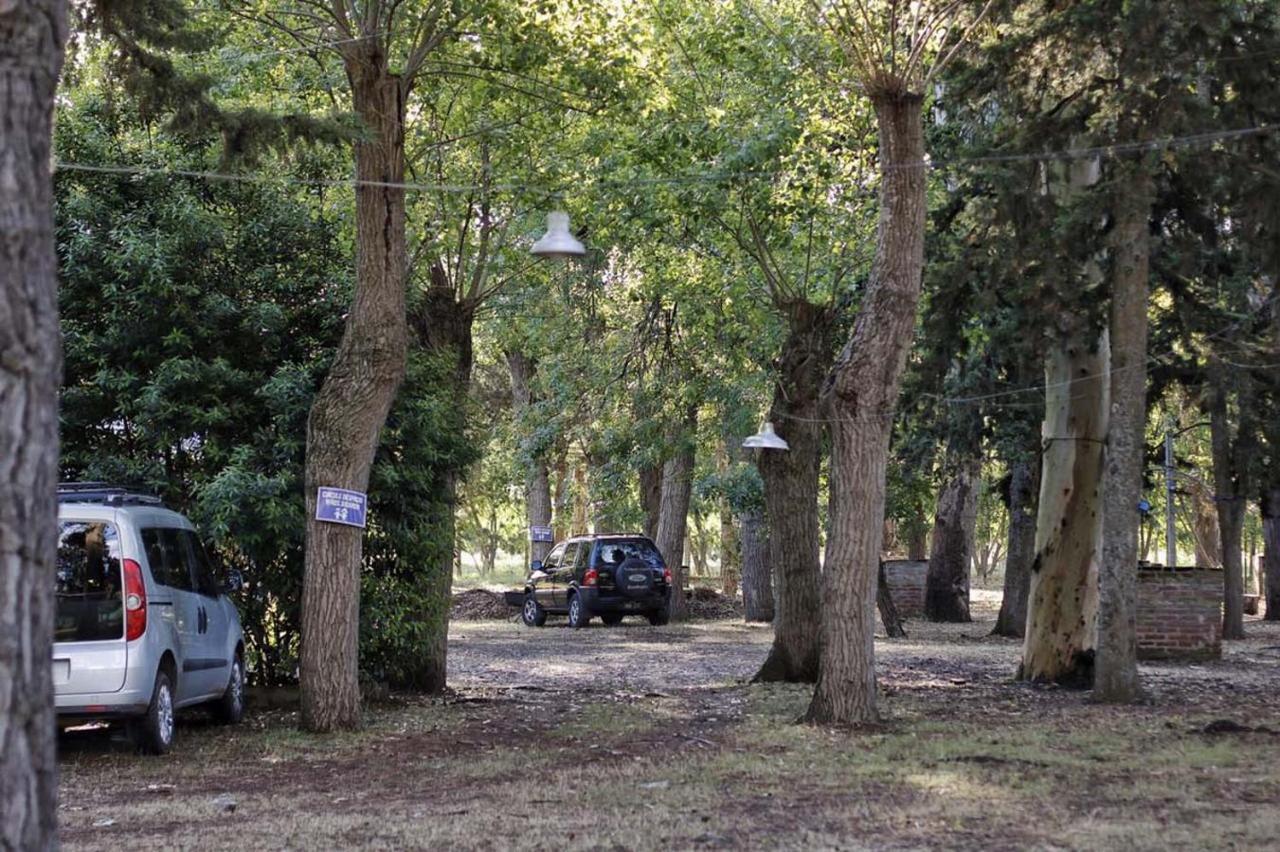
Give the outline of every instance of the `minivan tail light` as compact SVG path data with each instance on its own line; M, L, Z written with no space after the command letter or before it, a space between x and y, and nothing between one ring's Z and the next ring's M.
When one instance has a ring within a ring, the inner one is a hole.
M598 580L599 574L597 569L591 568L585 572L582 583L587 586L595 586Z
M130 641L140 638L146 630L147 616L147 604L145 587L140 564L133 559L125 559L123 563L124 575L124 592L126 623L126 640Z

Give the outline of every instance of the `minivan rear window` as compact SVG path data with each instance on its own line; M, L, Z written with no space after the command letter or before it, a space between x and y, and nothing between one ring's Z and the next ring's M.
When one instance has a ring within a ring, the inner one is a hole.
M655 546L648 539L607 539L599 542L596 559L597 566L604 566L620 564L627 559L633 557L641 559L651 567L656 568L663 567L662 558Z
M60 523L57 556L55 641L64 642L118 639L123 638L124 620L120 541L115 525L103 521L69 522Z

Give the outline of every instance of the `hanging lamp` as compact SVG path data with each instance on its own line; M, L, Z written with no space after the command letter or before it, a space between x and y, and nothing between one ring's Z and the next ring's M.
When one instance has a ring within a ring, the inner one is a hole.
M755 449L789 450L789 445L787 441L777 435L771 422L764 422L761 427L760 432L745 439L742 445L744 448Z
M569 232L569 214L559 210L547 214L547 232L532 245L531 253L536 256L552 259L569 259L585 255L586 251L582 243Z

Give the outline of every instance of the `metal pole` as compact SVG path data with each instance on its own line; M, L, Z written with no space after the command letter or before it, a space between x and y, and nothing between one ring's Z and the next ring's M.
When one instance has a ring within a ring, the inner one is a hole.
M1174 434L1172 430L1167 430L1165 438L1165 461L1164 465L1166 478L1166 567L1175 567L1177 559L1174 505L1175 489L1174 450Z

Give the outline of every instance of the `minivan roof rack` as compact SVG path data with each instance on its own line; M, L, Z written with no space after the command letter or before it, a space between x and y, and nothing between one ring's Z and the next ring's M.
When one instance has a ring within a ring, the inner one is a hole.
M59 503L100 503L106 505L163 505L163 501L158 496L134 490L124 486L103 482L66 482L57 484L57 498Z

